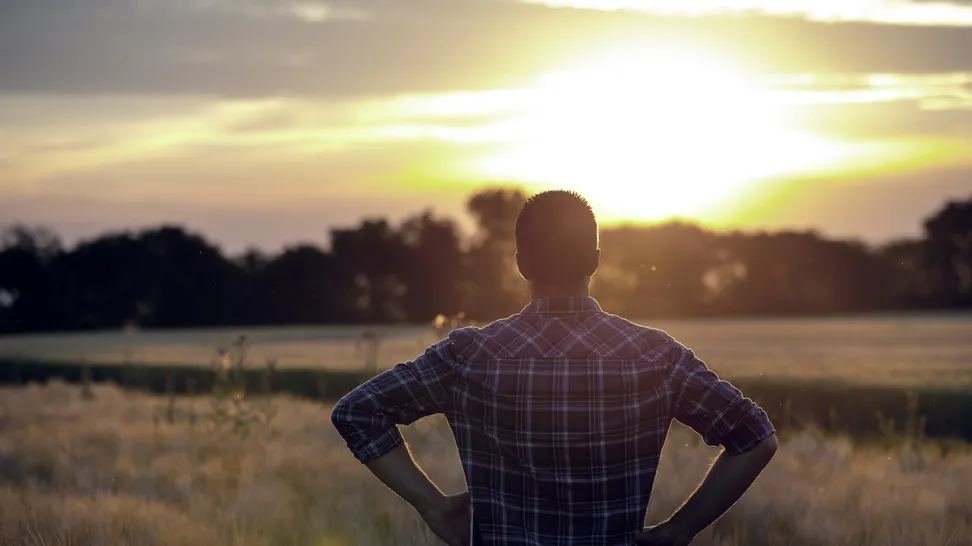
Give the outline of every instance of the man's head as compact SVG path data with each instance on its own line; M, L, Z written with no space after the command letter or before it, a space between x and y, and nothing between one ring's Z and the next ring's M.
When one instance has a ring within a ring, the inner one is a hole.
M600 254L598 247L598 229L595 216L588 202L577 193L565 191L549 191L535 195L526 201L516 220L515 233L517 249L516 259L521 275L535 286L546 286L564 288L572 288L580 285L597 270Z

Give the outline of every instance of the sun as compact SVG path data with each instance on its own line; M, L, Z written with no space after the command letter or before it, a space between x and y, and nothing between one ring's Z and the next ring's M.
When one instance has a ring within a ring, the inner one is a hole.
M784 106L771 100L769 93L754 82L754 78L722 58L688 50L630 49L599 57L574 69L543 75L533 92L529 107L502 127L509 139L501 151L485 159L479 167L487 176L579 191L609 220L657 220L676 216L699 218L716 207L725 206L750 185L770 177L819 167L839 161L843 153L840 145L786 126L780 111Z

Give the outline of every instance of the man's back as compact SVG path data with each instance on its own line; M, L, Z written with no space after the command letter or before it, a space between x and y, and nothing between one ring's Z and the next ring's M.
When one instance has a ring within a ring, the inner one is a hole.
M562 546L628 546L635 540L649 544L684 545L726 511L746 490L777 450L774 431L764 412L727 383L720 381L694 354L665 334L605 313L587 294L600 260L596 219L590 204L576 193L552 190L529 198L515 219L516 265L530 288L532 302L519 314L482 328L459 329L412 362L403 363L363 384L338 403L331 419L356 457L420 513L432 531L451 546L465 545L470 528L480 544L497 545ZM643 521L664 440L673 417L694 428L708 444L727 447L695 494L666 522L643 531ZM445 496L414 462L397 427L436 413L445 414L455 435L469 493Z
M459 329L414 362L404 364L372 381L373 387L343 400L334 415L357 416L359 431L384 425L384 418L407 423L430 413L444 413L452 427L466 476L476 529L485 544L524 545L630 545L642 526L661 450L673 417L696 429L711 445L724 444L730 454L744 452L774 432L764 413L727 383L721 382L688 350L663 333L603 312L591 297L538 298L521 313L482 328ZM368 452L366 444L355 446L355 433L346 427L342 431L355 453ZM382 400L396 415L384 415L370 400ZM418 387L422 403L414 404Z

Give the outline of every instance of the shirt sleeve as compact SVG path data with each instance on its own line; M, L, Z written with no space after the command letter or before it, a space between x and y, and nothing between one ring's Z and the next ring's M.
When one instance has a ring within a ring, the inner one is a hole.
M447 339L434 345L413 361L402 363L363 384L341 399L332 410L331 417L332 423L347 443L348 447L360 462L367 463L382 456L403 443L404 438L396 425L408 425L422 417L446 411L453 376L452 365L454 357L452 342Z
M730 455L742 454L754 448L759 442L775 433L774 427L763 410L751 400L744 397L740 391L728 382L720 380L691 350L673 341L671 352L674 364L672 377L676 394L674 401L674 418L698 432L706 443L711 446L722 445Z

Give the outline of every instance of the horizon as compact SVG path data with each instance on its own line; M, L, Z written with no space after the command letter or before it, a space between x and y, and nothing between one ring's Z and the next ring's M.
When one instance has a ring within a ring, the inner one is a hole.
M419 0L405 6L385 0L288 1L250 0L99 0L59 7L41 1L0 8L0 45L11 54L0 60L0 139L12 143L0 150L0 216L4 223L50 226L70 245L101 233L166 224L186 225L233 253L251 247L273 252L293 243L326 241L328 230L377 216L395 221L428 208L470 227L463 203L468 194L488 186L516 184L530 193L551 188L575 189L590 200L604 226L681 218L717 230L814 230L830 238L863 240L872 245L921 235L921 222L946 202L972 195L972 56L972 6L965 2L869 1L861 3L749 0L703 0L672 7L656 0L622 0L606 6L589 0Z
M429 212L434 218L448 220L453 222L461 239L468 242L474 238L477 229L473 218L464 205L458 215L428 207L406 210L395 216L375 214L362 216L344 223L329 224L321 230L318 239L307 238L282 241L278 246L263 247L250 243L229 246L205 231L193 225L162 220L157 222L138 225L108 227L82 236L70 237L49 225L15 222L0 224L0 230L22 227L30 229L43 228L51 230L66 251L72 251L81 245L106 237L121 234L134 234L169 227L180 229L188 233L198 235L229 258L237 258L254 251L267 255L275 255L290 249L308 245L327 250L331 244L331 229L357 229L366 221L386 221L395 229L403 222ZM603 221L598 217L598 226L600 231L615 229L634 228L653 229L675 224L691 225L718 235L741 234L746 235L796 233L814 235L829 241L840 241L863 244L872 249L879 249L898 242L920 240L926 235L917 228L914 233L881 240L871 240L851 234L843 236L832 234L813 226L725 226L713 225L694 218L674 216L655 220L642 220L618 219ZM922 221L933 216L955 200L946 200L922 217ZM523 191L522 187L514 186L488 185L483 190L509 189ZM972 199L972 191L967 196ZM473 192L464 197L472 197Z

